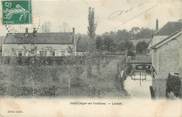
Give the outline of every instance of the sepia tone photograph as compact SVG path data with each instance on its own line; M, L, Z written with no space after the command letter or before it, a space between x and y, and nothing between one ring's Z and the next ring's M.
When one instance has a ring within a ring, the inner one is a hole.
M0 0L0 98L0 117L10 117L15 116L19 117L48 116L54 117L72 116L85 117L88 110L96 110L97 115L92 113L88 116L102 116L101 112L111 113L104 116L149 117L182 117L182 104L181 100L182 96L182 14L182 0ZM64 112L53 114L56 110L54 107L58 110L64 106L68 108L63 108ZM135 114L138 112L142 112L142 110L152 114ZM76 110L81 112L75 114ZM47 114L42 111L45 109ZM81 109L85 107L85 111ZM31 110L32 106L35 109ZM68 111L74 109L75 111Z

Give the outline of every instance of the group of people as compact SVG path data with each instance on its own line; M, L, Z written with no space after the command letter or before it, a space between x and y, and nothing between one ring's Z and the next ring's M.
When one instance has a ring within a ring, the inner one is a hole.
M179 76L179 73L169 73L167 80L166 87L166 97L169 98L180 98L182 96L181 92L182 88L181 89L182 84L181 86L181 80Z

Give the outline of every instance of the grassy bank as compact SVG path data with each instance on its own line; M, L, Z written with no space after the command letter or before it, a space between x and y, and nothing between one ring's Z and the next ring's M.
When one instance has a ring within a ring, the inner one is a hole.
M120 97L125 96L125 91L118 87L118 83L120 85L118 78L117 65L123 57L116 57L114 58L102 58L99 63L95 62L91 65L92 74L88 78L87 73L87 64L81 64L77 63L69 65L68 64L56 65L57 64L51 65L44 65L36 64L28 65L6 64L0 65L0 95L17 96L17 97L22 96L48 96L67 97L71 96L90 97L109 97L116 96Z

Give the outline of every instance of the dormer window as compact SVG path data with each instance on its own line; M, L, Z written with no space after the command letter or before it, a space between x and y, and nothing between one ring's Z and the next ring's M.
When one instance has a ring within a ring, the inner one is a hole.
M47 55L47 51L40 51L40 56L46 56Z

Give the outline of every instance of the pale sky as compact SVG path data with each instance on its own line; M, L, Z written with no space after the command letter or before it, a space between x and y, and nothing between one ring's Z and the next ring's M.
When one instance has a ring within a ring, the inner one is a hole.
M119 29L129 29L135 26L144 27L155 28L155 21L158 17L159 21L159 26L162 27L166 22L171 21L175 21L182 18L182 0L32 0L33 24L28 27L38 27L38 25L48 21L51 23L51 32L63 31L63 23L67 25L66 31L71 31L72 27L76 27L76 32L87 34L88 18L88 6L95 8L95 12L97 24L97 29L96 33L101 34L105 32L113 31L117 31ZM25 27L24 25L18 26L9 26L9 27L15 29L15 32L19 32ZM0 35L5 34L6 31L4 26L0 23ZM2 18L2 12L1 10L0 15Z

